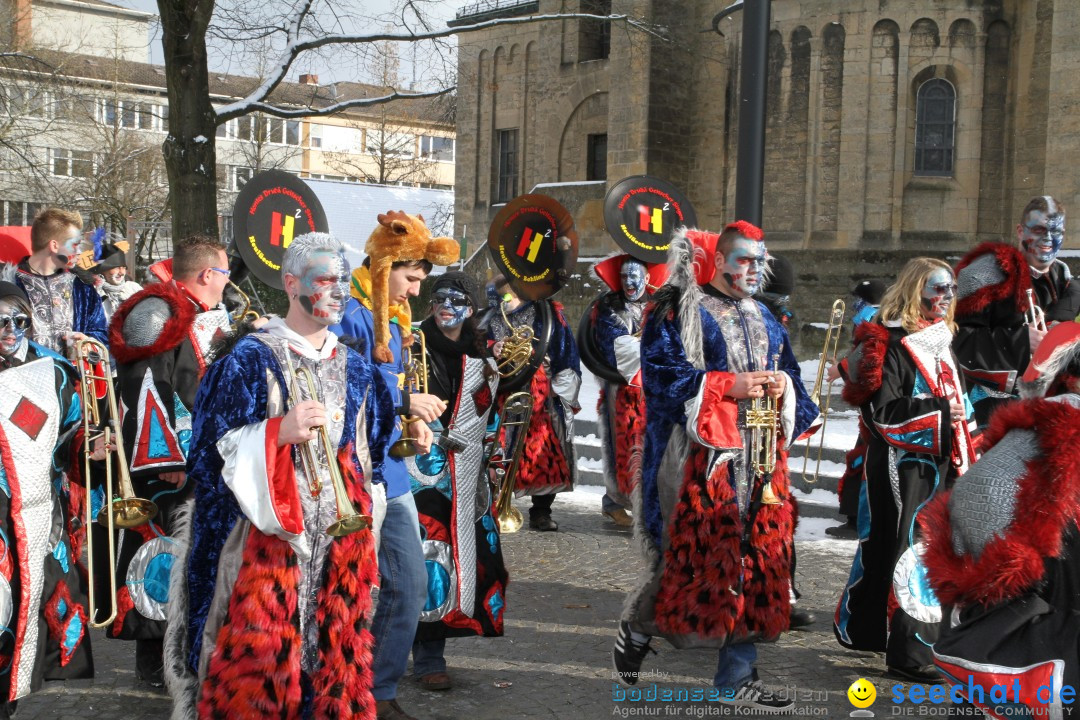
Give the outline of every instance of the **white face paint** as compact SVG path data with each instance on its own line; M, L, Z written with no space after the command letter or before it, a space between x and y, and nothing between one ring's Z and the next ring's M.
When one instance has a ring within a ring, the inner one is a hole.
M452 288L440 288L433 293L431 301L433 315L438 325L444 329L451 329L459 326L474 313L469 299L462 291Z
M760 288L766 266L767 251L764 243L740 237L732 242L730 249L723 259L723 264L718 268L727 284L738 298L743 298L753 296Z
M349 284L349 267L343 253L337 253L324 250L313 253L300 278L299 302L303 309L319 323L328 326L340 323L343 316L348 295Z
M621 288L627 300L633 302L639 300L646 292L647 273L643 264L635 260L628 259L623 264L620 271L620 278Z
M1028 214L1021 227L1021 248L1029 265L1037 270L1044 271L1053 263L1061 249L1065 236L1065 213L1055 212L1046 213L1036 210ZM1050 210L1057 210L1055 206Z
M944 319L953 303L955 298L957 288L951 271L940 268L933 271L927 279L922 291L920 309L924 319L934 321Z
M56 258L59 263L69 269L74 267L78 259L79 249L82 242L82 232L71 227L69 236L63 240L58 242L58 250L56 254Z
M16 304L0 300L0 355L8 356L17 351L25 339L26 333L30 325L30 318L20 310Z
M126 278L126 268L122 267L118 267L107 270L102 274L106 282L111 285L118 286L123 284Z

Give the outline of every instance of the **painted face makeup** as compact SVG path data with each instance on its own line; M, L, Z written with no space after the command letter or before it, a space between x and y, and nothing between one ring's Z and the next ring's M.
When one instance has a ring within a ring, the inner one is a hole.
M8 356L17 351L24 341L30 325L30 318L15 305L0 301L0 355Z
M1056 212L1057 208L1051 203L1050 212L1033 211L1028 214L1022 227L1021 246L1028 263L1037 270L1045 270L1054 261L1061 249L1065 236L1065 214Z
M767 260L767 252L763 242L742 238L738 238L733 242L729 251L724 257L724 264L720 269L728 285L740 298L753 296L760 287L762 282Z
M343 253L336 253L328 251L319 251L312 254L311 259L300 278L299 302L305 311L321 324L329 326L339 323L343 316L346 302L348 297L349 267Z
M431 301L433 315L438 325L444 329L451 329L459 326L474 313L471 304L465 293L453 288L442 288L433 293Z
M620 271L620 278L621 288L627 300L633 302L639 300L644 294L646 290L647 274L646 270L643 264L635 260L626 260L623 264Z
M103 276L105 278L106 282L112 285L118 286L123 284L126 278L126 268L121 267L119 268L114 268L106 271Z
M933 321L940 320L945 318L955 298L957 286L951 272L945 269L936 269L928 278L923 288L921 298L921 310L924 318Z
M77 261L80 247L82 240L82 233L75 230L73 234L59 243L59 248L56 256L58 261L64 265L67 269L73 268Z

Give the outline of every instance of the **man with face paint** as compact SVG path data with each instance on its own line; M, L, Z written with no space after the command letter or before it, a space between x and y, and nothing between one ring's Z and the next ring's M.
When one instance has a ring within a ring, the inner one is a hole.
M106 319L110 320L114 313L122 303L142 289L141 285L127 278L127 262L126 253L114 244L104 243L102 247L101 257L96 265L92 266L88 271L98 279L95 286L101 298Z
M1030 358L1045 333L1027 322L1031 309L1029 299L1042 311L1047 326L1075 318L1080 310L1080 284L1073 282L1068 266L1057 257L1065 241L1065 208L1052 196L1041 196L1030 199L1015 230L1016 244L984 243L967 254L957 266L958 299L956 313L958 327L955 349L971 387L971 396L980 428L988 423L991 412L1003 402L1017 397L1017 380L1027 368Z
M755 642L775 640L788 626L791 556L795 510L788 483L786 448L809 428L819 411L807 395L784 328L753 296L765 279L768 258L762 231L748 222L736 222L719 235L682 228L673 235L668 257L669 280L656 294L641 337L641 359L646 423L640 504L634 512L647 572L626 600L612 659L622 683L635 684L652 635L662 635L676 646L718 648L718 663L714 681L724 702L771 712L790 711L794 702L781 698L757 679ZM766 477L759 477L750 456L752 431L746 426L746 410L767 395L777 401L776 464L769 484L776 503L766 502Z
M82 245L82 219L80 214L56 208L42 210L35 218L31 230L31 255L19 262L17 281L29 298L33 314L34 328L31 339L56 352L66 355L70 344L85 336L107 343L107 325L101 299L93 287L82 281L72 272Z
M270 316L260 330L243 335L210 366L196 396L188 471L194 487L194 504L178 533L173 576L186 579L187 591L169 602L168 672L175 717L373 717L375 704L371 695L372 591L377 575L375 526L334 538L326 532L339 517L338 498L327 468L338 463L347 499L358 514L380 519L371 492L380 475L392 425L392 400L380 372L358 352L340 342L328 327L341 318L348 292L349 270L341 243L328 234L312 233L295 238L283 256L281 274L290 309L285 317ZM306 380L293 378L301 368L311 373L317 397L311 395ZM307 442L315 467L304 464L299 446ZM328 433L331 458L317 437L321 427Z
M109 637L135 641L136 678L157 688L164 685L162 643L166 629L165 614L166 597L147 592L143 574L152 573L158 555L168 555L170 544L158 536L170 537L175 531L177 518L192 492L185 470L196 391L211 360L211 344L229 330L229 318L221 302L230 270L224 246L212 238L198 236L178 241L172 263L176 275L167 282L146 287L121 304L113 314L110 326L110 351L116 363L116 388L125 409L121 431L136 497L152 499L160 510L149 526L118 532L117 577L128 579L119 586L120 607L127 608L106 631ZM103 568L108 565L105 529L94 528L102 537L95 543L96 563ZM98 573L98 597L107 597L106 572ZM103 489L97 489L92 501L104 502Z
M610 290L595 301L590 309L589 325L580 332L592 332L591 344L588 338L579 339L583 363L608 377L597 376L601 386L598 404L598 416L606 492L602 500L602 513L619 527L630 527L633 523L627 512L639 480L640 464L630 461L636 447L640 453L644 429L644 396L641 389L640 366L640 328L648 293L659 286L666 272L664 266L649 268L629 255L622 254L608 258L594 265L593 272ZM585 356L594 346L598 357Z
M427 349L428 386L434 394L450 400L435 431L438 438L429 455L406 459L412 481L412 491L418 511L428 569L427 598L413 644L413 674L422 689L445 690L452 686L444 655L446 637L502 637L508 575L503 559L498 524L492 513L492 498L485 465L484 444L499 378L483 332L477 329L476 309L479 305L477 283L463 272L450 271L438 276L431 288L431 314L421 325Z

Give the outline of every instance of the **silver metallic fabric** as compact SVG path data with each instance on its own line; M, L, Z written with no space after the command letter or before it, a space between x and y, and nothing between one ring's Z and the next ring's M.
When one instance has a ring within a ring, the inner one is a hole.
M973 294L983 287L996 285L1004 281L1006 277L999 265L996 256L991 252L975 259L958 274L957 281L958 288L957 293L958 299L963 299Z
M73 291L74 275L69 272L61 272L47 277L19 270L18 278L27 294L32 309L33 325L31 339L61 355L65 354L63 335L72 331L74 322Z
M136 304L130 311L124 321L122 332L124 339L130 347L148 347L154 344L160 337L165 326L171 315L170 307L166 301L159 297L147 297Z

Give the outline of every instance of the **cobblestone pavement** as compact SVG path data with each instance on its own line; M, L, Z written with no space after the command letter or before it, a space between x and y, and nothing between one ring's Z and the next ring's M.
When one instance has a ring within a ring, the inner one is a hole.
M613 682L610 653L624 596L638 573L639 561L630 547L630 533L614 528L595 508L556 500L554 515L561 525L557 533L540 533L526 529L503 540L510 576L505 637L496 639L453 639L447 644L448 665L456 684L451 692L424 692L408 679L402 682L398 699L405 710L423 720L512 720L520 718L596 719L614 717L711 717L735 714L719 703L678 701L665 703L625 700ZM854 549L853 542L818 540L798 543L798 580L804 598L799 603L818 617L810 630L786 634L778 643L760 646L759 669L764 680L779 688L797 688L801 716L847 717L853 708L846 699L846 689L858 676L866 677L877 686L879 697L873 708L879 717L893 714L887 691L895 682L884 678L881 655L845 651L834 641L830 619ZM17 718L168 718L169 698L135 681L132 644L107 640L98 632L93 638L98 677L93 680L46 684L42 691L21 701ZM676 650L662 641L653 643L660 652L647 658L642 671L654 671L657 687L707 691L715 668L715 651ZM645 679L640 686L647 695L654 685Z

